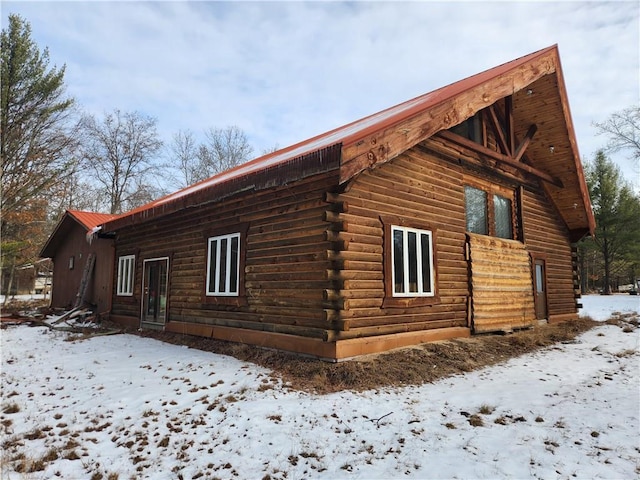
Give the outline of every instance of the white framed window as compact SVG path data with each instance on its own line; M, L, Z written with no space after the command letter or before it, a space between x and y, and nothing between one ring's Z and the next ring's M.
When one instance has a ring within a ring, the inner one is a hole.
M208 238L207 274L206 279L206 296L239 296L240 280L240 233L232 233L223 235Z
M391 225L392 249L391 253L392 295L396 297L416 297L420 296L431 297L435 295L434 278L433 241L433 233L430 231Z
M117 291L117 296L132 296L133 294L134 277L135 269L135 255L127 255L118 257Z

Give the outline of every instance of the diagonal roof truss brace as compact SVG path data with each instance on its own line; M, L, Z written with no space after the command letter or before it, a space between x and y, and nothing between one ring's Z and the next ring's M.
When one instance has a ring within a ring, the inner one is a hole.
M522 159L526 149L529 145L533 138L533 137L537 131L537 126L533 123L529 128L523 139L519 144L513 156L514 161L518 162Z
M452 142L505 164L532 175L537 178L546 182L550 183L559 188L564 188L563 184L561 180L543 171L515 159L502 153L497 152L466 138L446 130L444 130L436 134L449 141ZM522 151L521 157L526 147L530 143L531 139L523 141L518 149ZM530 128L528 134L533 131L531 138L535 132L535 129Z
M530 174L562 189L563 185L561 180L525 163L525 152L537 131L537 125L531 124L523 139L518 143L513 126L513 105L512 96L506 96L505 99L504 118L496 111L495 104L491 105L483 110L485 120L494 133L500 152L496 152L481 145L449 131L440 132L441 136L448 140L490 157L493 159ZM513 148L517 144L517 148Z
M496 136L496 140L501 151L506 155L511 156L511 151L508 144L503 130L500 125L500 121L493 105L490 105L485 111L485 116L488 121L487 122Z

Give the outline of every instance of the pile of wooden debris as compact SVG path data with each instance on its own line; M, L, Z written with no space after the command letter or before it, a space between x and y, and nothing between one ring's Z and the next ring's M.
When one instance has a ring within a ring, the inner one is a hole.
M101 320L100 315L95 313L92 309L85 307L77 307L67 311L57 311L46 307L34 308L16 308L16 306L7 311L3 311L0 320L1 328L26 324L30 326L43 326L52 330L83 334L86 337L108 335L122 333L123 329L115 329L103 324Z

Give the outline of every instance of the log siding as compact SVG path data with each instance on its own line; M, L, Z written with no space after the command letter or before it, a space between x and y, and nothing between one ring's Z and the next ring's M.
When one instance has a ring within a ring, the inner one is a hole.
M117 238L118 252L137 250L133 297L128 300L115 297L111 313L116 317L140 318L142 262L147 258L171 255L168 322L234 327L328 339L335 327L330 312L340 304L327 294L332 284L329 277L331 243L327 235L327 212L331 213L332 205L326 202L325 193L336 181L332 174L322 174L300 182L295 185L256 193L183 211L134 228L121 228ZM243 288L246 301L227 305L213 301L205 295L208 238L215 232L230 232L246 230Z
M339 198L349 206L348 214L339 214L346 226L339 238L345 240L346 248L339 256L350 259L337 274L343 280L343 288L340 292L346 307L339 312L343 327L336 335L341 339L451 327L467 327L467 305L469 292L466 261L464 253L465 237L465 217L461 167L414 148L402 154L381 168L362 173ZM385 287L387 272L383 265L390 259L390 252L384 252L385 222L413 228L425 229L433 232L435 294L433 298L391 298L392 302L386 302Z

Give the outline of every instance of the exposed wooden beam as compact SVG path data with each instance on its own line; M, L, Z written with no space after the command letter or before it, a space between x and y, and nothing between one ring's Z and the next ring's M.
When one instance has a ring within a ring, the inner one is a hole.
M419 151L424 152L430 155L434 155L459 165L464 165L472 171L484 171L489 168L496 175L504 179L509 183L524 185L532 189L537 189L540 183L537 178L522 171L501 163L494 159L485 156L449 141L436 135L420 143L416 147Z
M533 123L529 128L523 139L520 143L513 156L513 161L519 162L523 156L528 146L532 140L534 135L537 131L537 126Z
M505 164L509 165L517 169L528 173L559 188L565 187L559 178L554 177L543 171L526 164L522 162L516 161L512 158L483 146L466 138L446 130L439 131L437 135L447 140L470 149L471 150L487 156Z
M494 132L500 149L504 153L511 157L512 153L509 147L502 127L495 109L493 104L487 110L487 116Z
M476 112L525 87L545 76L555 72L557 67L557 51L550 51L523 66L474 84L420 111L416 110L414 114L401 118L390 117L383 122L376 123L375 127L344 139L340 171L340 184L345 183L360 172L391 160L404 151L438 132L456 125Z
M505 97L505 126L507 138L508 151L513 153L516 141L515 140L514 126L513 115L513 97L510 95Z

